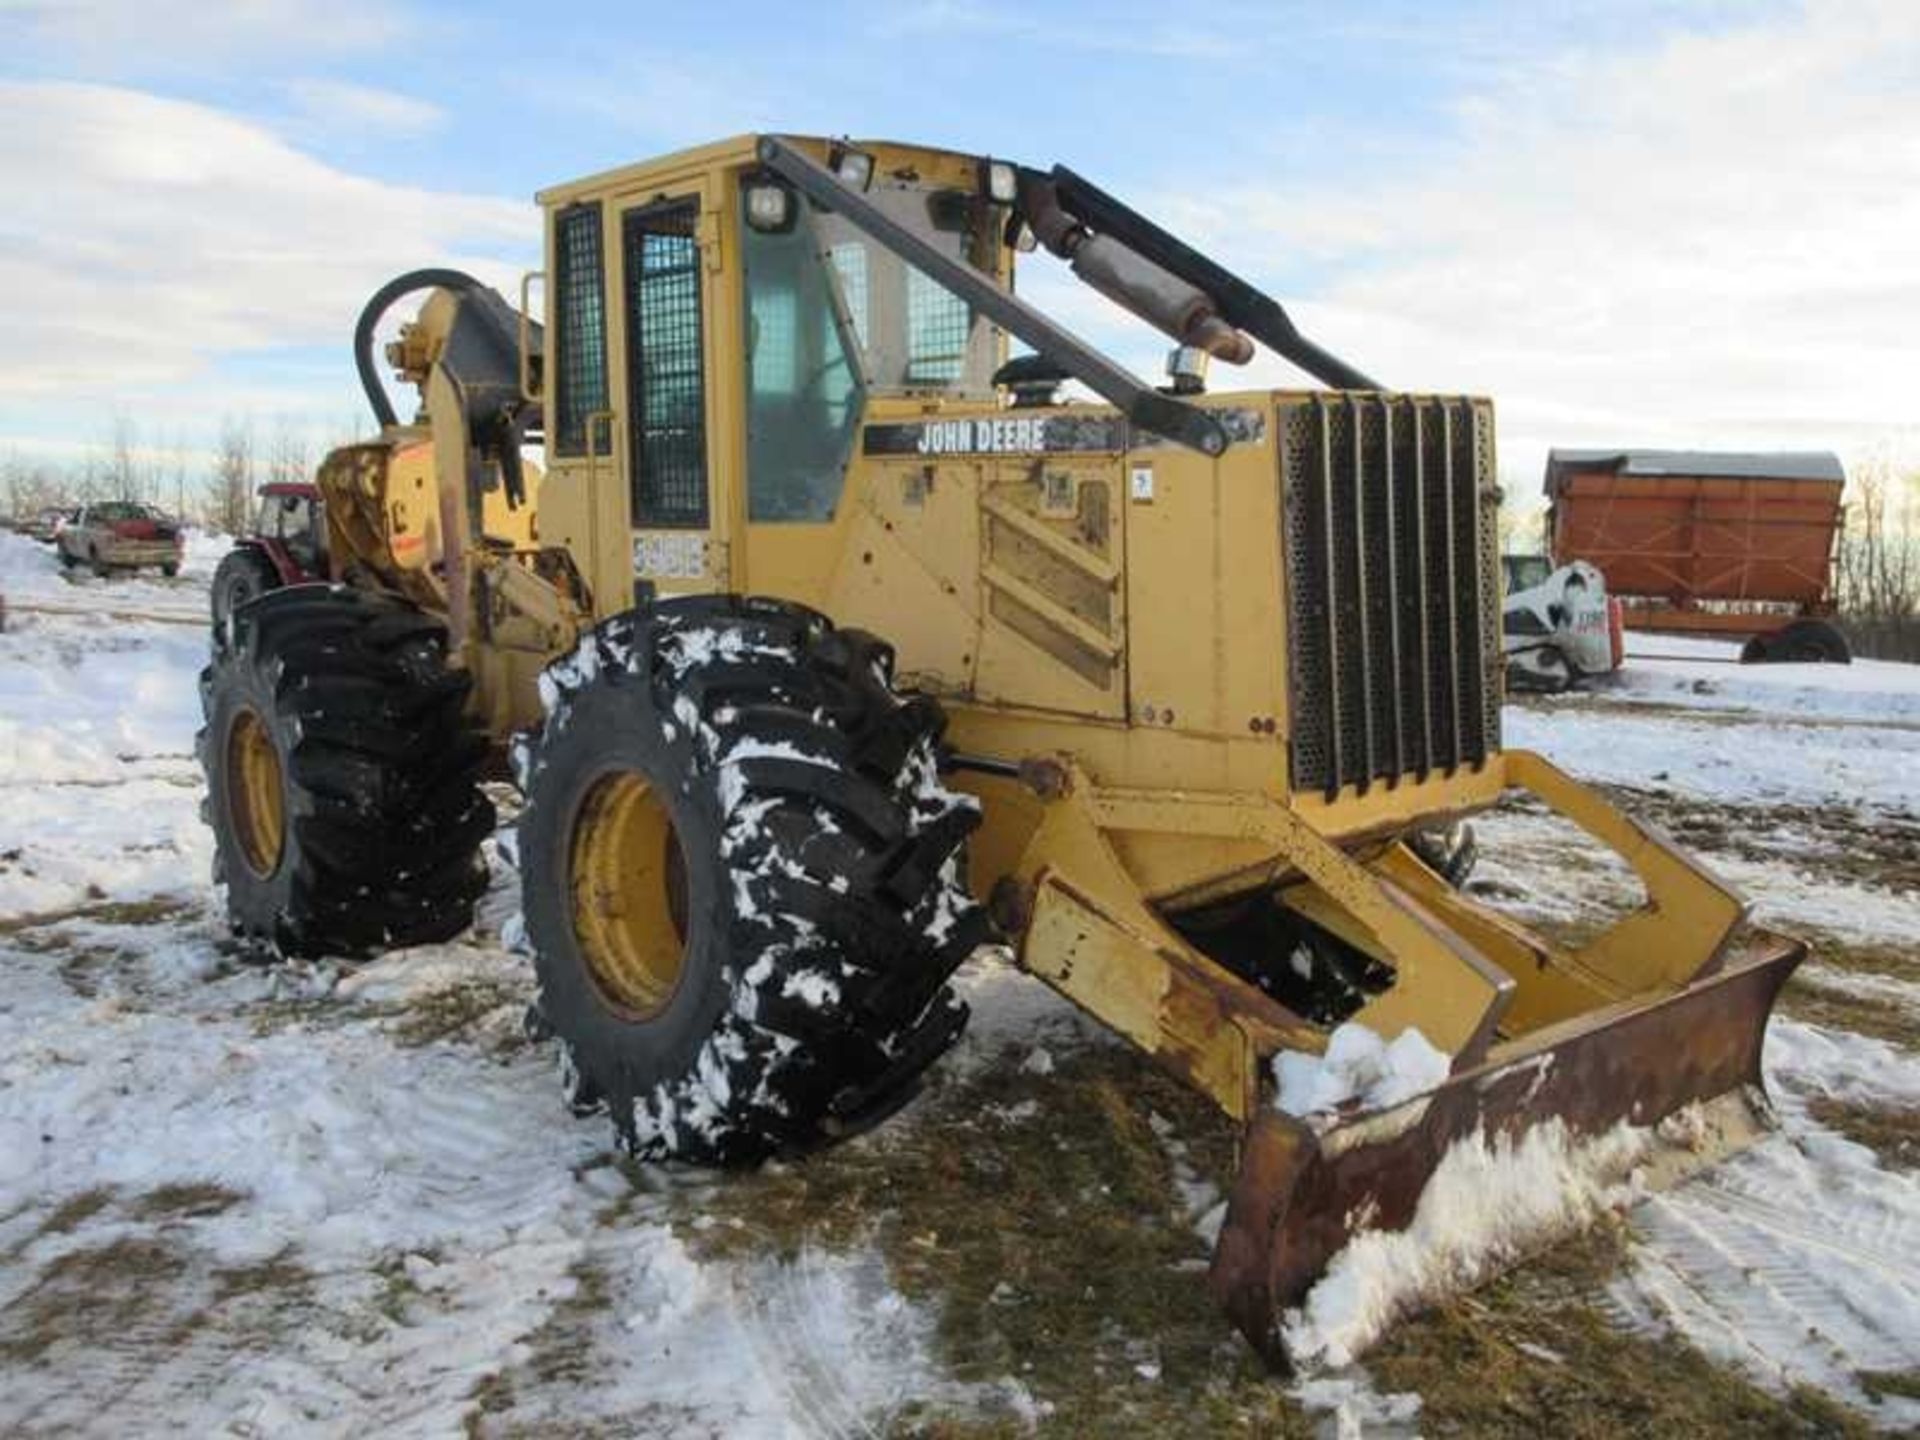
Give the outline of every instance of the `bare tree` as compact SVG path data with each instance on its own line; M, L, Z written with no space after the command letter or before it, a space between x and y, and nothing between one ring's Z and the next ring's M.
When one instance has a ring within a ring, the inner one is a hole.
M187 500L188 451L184 439L175 433L167 451L166 475L161 490L162 503L171 505L175 518L182 523L188 521Z
M275 482L299 482L311 480L309 455L305 434L284 416L277 419L270 449L268 465L268 479Z
M68 486L58 471L40 462L29 462L16 451L9 451L4 460L0 460L0 485L4 485L8 514L17 520L25 519L41 509L64 503Z
M1546 541L1546 511L1535 501L1514 502L1509 494L1504 495L1498 513L1498 542L1502 554L1524 554L1545 553L1548 548Z
M1844 530L1837 557L1835 598L1856 646L1866 653L1893 658L1920 659L1920 474L1897 475L1883 458L1856 467L1851 478Z
M255 484L254 442L250 422L229 420L224 423L219 437L207 509L210 523L228 534L242 534L248 523Z
M137 430L132 420L123 415L115 417L110 445L111 453L108 463L108 489L112 498L129 501L142 499L137 453Z
M1920 555L1916 555L1915 495L1920 477L1896 477L1888 463L1879 459L1856 468L1846 512L1846 526L1838 557L1838 597L1843 613L1858 619L1903 621L1914 616L1920 605Z

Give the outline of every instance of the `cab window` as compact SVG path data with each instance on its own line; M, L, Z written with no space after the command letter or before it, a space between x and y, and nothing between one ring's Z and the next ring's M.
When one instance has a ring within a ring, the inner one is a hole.
M855 430L863 405L865 382L859 367L859 326L865 318L865 252L854 248L823 249L810 209L786 232L763 232L743 223L740 229L745 270L748 487L748 519L757 522L821 522L831 519L839 502Z

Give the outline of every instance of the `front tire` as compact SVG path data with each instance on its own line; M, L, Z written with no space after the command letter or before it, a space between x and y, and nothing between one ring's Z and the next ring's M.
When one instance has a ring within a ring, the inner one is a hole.
M569 1103L605 1103L621 1147L640 1157L735 1165L812 1148L873 1123L909 1099L925 1069L956 1040L968 1013L945 983L991 928L965 887L963 843L979 819L976 803L939 785L935 749L945 719L932 701L892 691L892 650L866 632L836 629L813 612L772 602L697 596L607 620L542 681L549 711L542 731L515 757L527 799L518 838L527 937L534 948L543 1021L559 1037Z
M243 547L232 550L219 562L210 591L211 618L217 630L233 610L278 586L278 576L264 557L252 549Z
M286 956L357 955L453 938L467 928L487 877L478 846L493 827L494 811L477 786L488 744L463 717L469 679L445 665L445 633L439 621L390 596L322 586L283 589L238 612L214 632L212 660L199 677L205 723L196 744L209 789L202 813L215 831L215 880L226 884L230 925L243 940Z

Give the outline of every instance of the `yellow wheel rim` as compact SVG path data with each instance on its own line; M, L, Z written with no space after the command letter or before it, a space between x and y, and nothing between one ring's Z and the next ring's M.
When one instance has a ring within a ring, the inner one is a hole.
M264 722L254 711L242 710L229 730L227 745L227 798L232 825L244 862L255 875L264 879L278 868L284 845L284 788L280 760Z
M650 784L638 774L623 771L605 775L590 788L574 826L570 850L570 893L575 934L593 984L608 1007L631 1019L647 1019L662 1013L678 989L684 969L686 928L686 865L677 834Z

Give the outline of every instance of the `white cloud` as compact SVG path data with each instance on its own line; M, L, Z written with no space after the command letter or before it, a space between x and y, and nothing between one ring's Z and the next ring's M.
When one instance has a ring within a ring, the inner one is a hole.
M1242 188L1151 207L1249 273L1308 260L1334 277L1293 310L1308 333L1393 385L1488 392L1497 398L1508 479L1534 489L1549 444L1603 443L1836 448L1859 455L1884 446L1920 459L1920 5L1833 0L1786 19L1712 34L1671 37L1635 55L1574 53L1502 77L1461 105L1459 134L1410 148L1402 174L1346 187Z
M317 344L344 348L357 310L370 291L400 269L452 263L506 288L520 269L537 262L538 216L531 203L384 183L347 173L304 154L258 125L206 107L125 89L71 84L0 84L0 179L9 201L0 219L0 291L8 295L8 345L0 350L0 384L11 397L45 395L69 403L95 397L103 404L189 380L215 359L278 347ZM209 410L229 403L212 393Z
M1194 62L1215 61L1236 54L1234 39L1187 18L1170 23L1116 23L1113 17L1102 15L1052 19L1043 6L1001 6L970 0L920 0L916 4L888 6L880 20L878 33L888 37L940 36L1018 40L1058 50L1109 52Z
M305 78L290 82L287 89L297 109L311 122L321 127L361 129L400 139L437 130L445 121L445 112L440 106L407 94L336 80Z
M106 62L118 68L178 66L196 68L269 54L313 55L345 53L389 45L401 39L410 28L398 5L386 0L0 0L0 13L28 46L84 62Z

